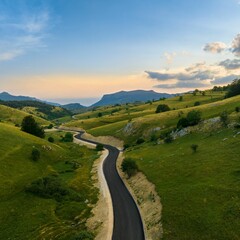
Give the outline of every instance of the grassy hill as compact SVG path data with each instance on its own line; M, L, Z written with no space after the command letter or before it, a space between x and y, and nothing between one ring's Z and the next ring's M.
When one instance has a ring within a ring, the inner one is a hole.
M67 116L71 116L71 113L67 110L61 107L57 106L50 105L46 103L38 101L33 101L30 100L26 101L0 101L0 104L3 105L25 111L26 112L33 115L38 116L47 120L53 120L59 118L65 117Z
M1 105L0 106L0 121L10 123L15 125L16 124L20 125L22 121L22 120L25 116L29 115L29 113L13 108L7 106ZM42 125L49 125L50 123L50 122L46 120L36 116L34 116L34 117L39 124Z
M90 173L93 162L97 157L97 152L71 143L59 143L60 136L64 133L52 134L55 138L55 144L20 131L16 128L7 124L0 123L0 176L1 180L0 185L0 239L74 239L75 235L82 234L86 230L85 221L89 217L91 208L90 205L97 201L97 193L92 184L90 177ZM41 156L38 161L31 160L31 153L33 148L39 149ZM39 190L37 183L48 180L45 191L42 185ZM47 188L48 194L44 193ZM25 191L32 188L32 191Z
M103 113L103 117L93 117L93 112L78 115L74 117L83 119L72 121L66 124L68 126L80 127L86 130L90 133L97 136L104 135L113 135L123 140L127 143L134 143L138 137L142 137L149 141L153 133L159 136L163 133L176 127L178 120L182 117L186 116L187 113L192 110L197 110L201 111L203 120L217 116L224 111L233 112L238 105L239 107L240 96L232 97L234 98L224 99L224 93L218 92L209 92L204 96L200 95L194 96L191 94L185 94L182 101L179 101L179 97L172 98L164 100L137 106L129 105L127 111L125 106L118 106L119 111L111 115L106 113L113 111L117 107L97 109L98 113L101 109ZM167 104L172 110L170 111L156 114L155 111L159 104ZM201 103L198 107L193 105L197 102ZM91 117L86 119L86 115Z
M239 185L240 177L240 164L239 160L240 150L240 129L233 126L233 122L240 124L240 114L235 111L236 107L240 107L240 96L224 99L225 92L214 92L208 91L205 96L201 95L185 94L182 101L177 97L155 102L138 105L125 105L100 108L75 116L78 120L69 122L68 125L82 127L95 136L104 135L112 135L123 140L131 146L124 152L124 156L133 159L137 164L139 168L155 186L163 205L162 221L163 227L163 239L169 240L187 240L192 239L207 240L211 239L226 240L240 239L240 224L239 220L240 212L240 189ZM168 144L160 140L160 136L166 132L175 129L179 119L186 116L188 112L196 109L202 113L202 120L209 120L191 128L186 136L180 137ZM211 118L219 117L225 110L228 114L231 123L229 127L224 127L222 123ZM160 113L154 113L159 104L166 104L170 107L171 111ZM191 148L191 144L197 144L198 148L195 154ZM136 144L136 140L142 138L146 141L141 144ZM103 113L103 117L97 117L99 112ZM150 138L155 134L155 139ZM151 198L151 192L148 197Z
M235 240L239 239L240 233L240 187L239 183L240 179L240 164L239 160L240 148L240 134L239 130L227 129L218 129L218 130L205 133L200 132L191 134L176 140L170 144L158 144L150 142L130 148L125 152L125 156L135 160L140 169L155 186L160 197L163 207L162 219L164 239L171 240L187 240L191 239L206 240L212 239L225 240ZM196 153L192 153L191 144L198 144L199 147Z

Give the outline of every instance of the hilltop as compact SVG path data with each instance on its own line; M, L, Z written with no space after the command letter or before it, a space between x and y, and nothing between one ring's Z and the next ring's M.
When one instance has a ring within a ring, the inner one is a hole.
M151 90L150 91L140 90L135 90L133 91L122 91L110 94L105 94L100 101L99 101L92 105L92 107L101 106L113 105L117 104L121 104L137 102L143 102L148 101L157 100L161 98L168 98L174 96L173 94L162 93L158 93Z

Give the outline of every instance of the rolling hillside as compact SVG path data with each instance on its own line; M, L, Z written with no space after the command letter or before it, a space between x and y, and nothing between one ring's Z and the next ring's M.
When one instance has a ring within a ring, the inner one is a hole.
M90 173L94 159L97 159L97 152L71 143L59 143L60 135L65 133L52 134L55 139L55 145L47 141L22 132L16 128L7 124L0 123L0 162L1 166L0 173L1 180L0 187L0 225L1 239L17 239L21 240L30 239L75 239L74 236L82 235L87 236L91 239L92 234L86 232L86 228L85 223L90 214L91 207L85 202L87 198L90 205L95 202L97 198L97 193L92 184L90 177ZM31 152L33 148L39 150L41 154L39 160L35 161L31 160ZM47 184L39 189L38 184L45 181Z
M86 129L90 133L96 136L107 135L114 136L125 141L124 157L135 161L138 167L155 186L163 207L162 217L163 233L163 239L169 240L188 239L197 239L201 240L216 239L228 240L239 239L240 232L239 217L239 208L240 190L239 186L240 172L239 158L240 152L240 115L239 111L240 105L240 95L224 99L225 92L215 92L207 91L205 95L184 94L182 100L178 97L139 105L130 104L113 107L102 107L90 112L83 113L75 116L78 120L71 121L67 125L80 127ZM181 131L172 133L173 138L168 144L163 141L165 134L176 130L176 126L179 119L184 117L192 110L200 111L202 120L198 125L186 128ZM158 104L166 104L170 107L171 111L155 113ZM219 117L223 112L227 113L229 125L225 126ZM192 148L192 144L198 146L195 153ZM140 144L137 139L143 139ZM144 199L138 199L139 204ZM149 192L149 198L153 197ZM103 114L99 118L99 113Z
M30 101L0 101L0 104L21 110L22 110L30 114L32 114L48 120L53 120L59 118L65 117L67 116L71 116L71 112L61 107L57 106L49 105L49 104L38 101L33 101L28 100Z
M22 120L25 116L29 115L29 113L16 109L2 105L0 105L0 120L1 122L5 122L10 123L16 125L14 124L20 125L22 121ZM39 124L42 125L46 125L46 126L50 124L50 122L46 120L36 116L34 116L34 117Z
M184 94L182 101L179 101L179 97L175 97L159 101L156 101L144 104L137 105L133 104L124 105L112 107L103 107L99 108L95 111L88 112L74 116L74 119L80 119L78 120L74 120L66 124L68 126L80 127L88 131L92 134L97 136L102 135L113 135L127 141L132 141L143 134L145 137L150 138L151 133L150 132L152 128L157 128L166 129L174 124L176 124L181 114L181 116L193 109L199 109L200 111L206 107L210 110L203 116L207 118L217 115L211 110L215 103L220 106L215 110L219 109L218 113L224 110L224 104L227 103L226 107L232 105L232 112L239 101L239 96L235 99L220 101L224 98L225 92L214 92L208 91L205 95L199 94L195 96L192 94ZM159 104L167 104L173 111L157 114L155 113L156 109ZM194 106L197 101L201 105L194 107ZM101 113L103 117L98 117L99 113Z

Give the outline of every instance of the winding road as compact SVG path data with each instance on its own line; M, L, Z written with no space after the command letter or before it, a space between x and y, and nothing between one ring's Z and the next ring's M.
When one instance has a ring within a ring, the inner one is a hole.
M104 148L110 152L104 161L103 166L103 172L109 188L112 200L114 216L114 224L113 229L112 240L145 240L142 220L138 209L132 197L119 175L116 168L116 162L120 151L116 148L110 145L104 145ZM82 136L84 132L79 132L79 134L75 136L78 139L90 143L97 144L97 142L85 139Z

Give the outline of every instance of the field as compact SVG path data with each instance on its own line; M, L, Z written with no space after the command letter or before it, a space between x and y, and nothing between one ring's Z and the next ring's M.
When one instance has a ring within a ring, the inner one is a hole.
M179 119L186 116L189 111L194 110L200 111L202 120L218 117L224 111L228 112L230 122L240 122L240 114L235 112L236 107L240 107L240 96L224 99L224 93L207 91L206 96L189 94L185 94L181 102L178 97L137 105L133 104L100 108L75 116L78 120L73 120L66 125L71 126L77 126L85 129L94 136L109 135L117 137L125 141L130 147L125 151L124 155L135 160L139 168L156 187L163 206L162 221L164 234L163 239L170 240L187 240L192 239L207 240L211 239L224 240L239 239L240 233L240 189L239 185L240 177L240 164L239 160L240 148L240 130L234 127L228 128L215 124L210 130L202 123L202 128L196 127L194 131L190 134L175 140L171 144L162 143L158 140L151 141L151 137L154 133L156 140L160 137L162 133L175 129ZM166 104L170 107L171 111L156 114L155 109L160 104ZM136 140L142 137L146 142L137 146ZM198 148L195 154L191 148L191 144L197 144ZM97 117L99 112L103 113L101 117ZM199 106L194 106L196 102L200 102Z
M97 200L97 190L93 187L90 173L93 162L98 156L96 150L90 150L72 143L65 143L59 142L60 138L65 133L50 133L55 139L55 143L50 143L47 141L25 133L12 126L6 124L0 123L0 161L1 165L0 174L1 179L0 186L0 239L7 239L75 239L74 236L81 234L91 234L86 232L85 222L90 215L91 207ZM46 177L51 180L49 187L52 192L51 187L58 190L59 194L42 195L41 189L34 193L25 189L31 189L33 183L41 179L46 179ZM40 160L35 161L31 160L31 153L33 148L39 149L41 154Z
M163 205L163 213L162 220L164 232L164 239L193 239L204 240L215 239L222 240L230 240L239 239L240 233L240 170L239 154L240 152L240 134L236 133L240 130L224 129L210 133L196 133L180 138L169 144L146 143L140 146L136 146L126 151L125 156L135 159L140 169L155 186ZM193 153L190 146L197 143L199 147L196 153Z
M240 96L237 96L232 98L221 100L210 103L203 104L199 106L186 107L180 108L186 105L184 104L177 99L168 99L164 101L164 104L168 104L173 110L168 112L160 113L152 113L144 115L140 117L133 118L129 121L130 120L122 120L125 115L123 115L121 120L117 121L115 116L115 123L113 119L109 122L108 121L111 117L102 118L95 122L94 119L86 121L81 119L82 124L79 125L79 120L75 122L74 121L66 124L68 126L75 126L82 127L90 133L96 136L105 135L112 135L121 139L125 141L125 143L132 144L136 141L137 138L142 137L149 141L153 133L159 136L163 132L171 130L175 128L177 123L180 118L186 116L187 113L192 110L199 110L202 114L202 119L206 119L214 117L219 116L221 112L226 111L230 113L234 111L237 106L239 106ZM189 104L195 102L195 97L206 97L204 96L191 96L187 95L187 98L185 95L184 97ZM159 102L157 102L154 108L155 110ZM102 126L98 126L98 124L103 124ZM117 119L121 118L120 114ZM144 111L140 114L145 114ZM141 106L137 107L141 109Z
M109 126L111 128L110 124L112 124L114 131L115 129L115 123L119 126L124 126L128 122L143 117L150 115L154 115L155 119L155 110L159 104L167 104L172 109L178 110L186 108L193 107L195 102L199 102L201 105L204 104L214 102L223 99L225 92L216 92L206 91L205 97L200 94L194 96L191 94L185 94L182 101L179 101L179 97L176 97L154 102L148 102L144 104L126 104L119 106L107 106L94 109L92 111L80 114L74 116L74 118L79 120L74 120L66 124L66 126L78 127L82 128L86 130L91 130L91 134L98 135L98 132L103 132L105 136L106 126L109 130ZM102 113L102 117L98 117L98 113Z
M25 116L29 115L29 113L16 109L12 108L2 105L0 105L0 120L1 122L5 122L10 123L15 125L16 124L20 125L22 121L22 120ZM46 120L36 116L34 116L37 122L42 125L49 125L50 123L50 122Z

